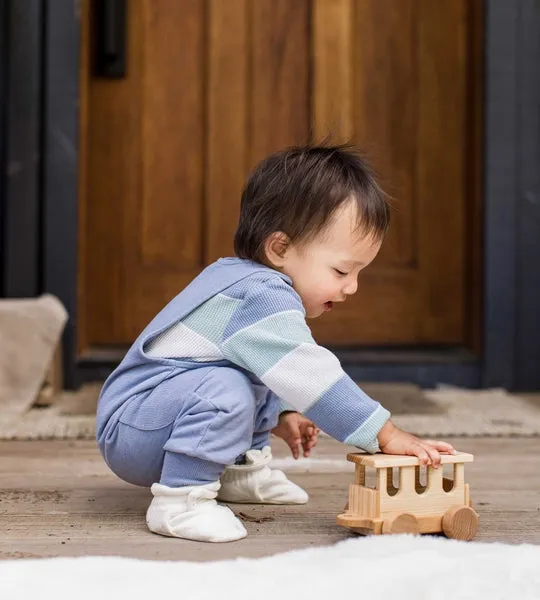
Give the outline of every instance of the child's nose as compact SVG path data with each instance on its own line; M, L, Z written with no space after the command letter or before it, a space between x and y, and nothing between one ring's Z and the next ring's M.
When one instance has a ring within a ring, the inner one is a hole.
M352 295L356 293L358 285L357 281L358 280L354 279L352 280L347 282L344 288L343 289L344 294L348 295Z

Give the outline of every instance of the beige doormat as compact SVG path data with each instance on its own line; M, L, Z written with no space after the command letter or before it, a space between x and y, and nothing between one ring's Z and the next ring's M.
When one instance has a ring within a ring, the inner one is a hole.
M524 437L540 435L540 403L518 396L510 394L503 389L470 390L446 386L442 386L435 390L425 390L422 395L436 406L439 412L428 414L405 414L395 415L393 419L397 425L422 437L435 437L462 436L466 437L489 436L519 436Z
M67 319L67 311L56 297L47 294L37 298L25 299L0 299L0 415L6 418L13 418L26 412L32 405L37 396L51 362L60 337Z
M98 395L101 385L94 384L84 386L76 392L64 392L52 400L53 404L49 407L34 407L21 414L16 416L0 414L0 440L35 440L58 439L95 439L95 415Z
M396 424L422 437L457 437L508 436L527 437L540 435L540 401L511 394L502 389L471 390L442 386L434 390L421 390L414 385L404 384L362 384L362 388L389 409ZM63 392L49 408L33 408L19 415L0 414L0 440L70 439L95 439L95 413L100 384L89 384L74 392Z

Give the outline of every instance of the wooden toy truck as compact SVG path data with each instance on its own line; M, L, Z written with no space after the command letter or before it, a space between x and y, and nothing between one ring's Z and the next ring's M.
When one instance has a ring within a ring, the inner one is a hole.
M469 487L464 480L464 463L473 461L474 457L470 454L458 452L454 455L441 455L441 466L437 469L426 467L426 482L423 486L420 481L420 464L417 457L396 455L351 453L346 458L355 464L355 482L349 486L349 500L344 513L337 516L337 523L358 533L388 534L393 533L430 533L443 532L447 537L462 540L470 540L475 536L478 525L478 516L471 506ZM366 486L366 467L375 467L376 485L373 489ZM453 464L453 479L442 476L444 464ZM398 469L399 483L394 486L394 469Z

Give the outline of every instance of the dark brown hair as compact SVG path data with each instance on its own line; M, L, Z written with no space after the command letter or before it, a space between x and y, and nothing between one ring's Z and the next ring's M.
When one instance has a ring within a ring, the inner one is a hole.
M236 256L264 263L265 259L264 244L269 235L277 231L285 232L291 243L306 242L324 229L335 211L346 201L353 199L358 203L358 227L363 234L372 236L377 240L383 237L389 225L390 210L386 195L379 186L372 171L357 151L349 146L312 146L292 147L268 156L251 173L242 194L239 222L234 241Z

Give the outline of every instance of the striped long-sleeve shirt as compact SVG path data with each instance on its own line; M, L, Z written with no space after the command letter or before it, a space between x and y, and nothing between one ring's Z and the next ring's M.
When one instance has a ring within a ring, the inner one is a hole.
M284 407L301 412L334 438L372 452L378 451L377 434L390 415L388 411L364 393L343 370L338 359L332 352L316 343L305 320L305 312L300 298L287 276L257 264L253 273L236 281L203 302L183 318L164 328L157 336L149 337L145 344L145 355L151 358L177 360L183 365L201 366L201 363L238 367L252 374L280 398ZM220 259L217 264L224 268L242 264L247 268L250 263L239 259Z

